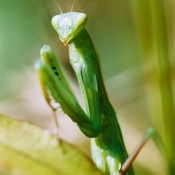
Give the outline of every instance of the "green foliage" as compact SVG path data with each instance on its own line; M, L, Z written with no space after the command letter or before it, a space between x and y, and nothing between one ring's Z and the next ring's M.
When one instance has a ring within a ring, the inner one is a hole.
M89 158L88 158L78 149L74 146L68 143L61 139L59 140L54 136L48 133L48 131L44 131L37 127L33 125L20 121L11 118L5 115L1 114L0 115L0 175L13 175L17 174L34 175L40 174L45 175L68 175L72 174L81 175L87 175L91 174L96 175L102 175Z
M174 1L156 0L152 1L143 0L141 1L136 1L137 5L137 14L138 18L136 18L138 23L143 49L144 50L143 54L147 65L146 74L148 84L147 84L149 91L150 110L152 114L152 120L154 125L161 136L162 139L165 146L165 150L166 154L165 159L169 173L173 175L175 171L175 155L174 151L175 145L175 129L174 125L175 121L175 100L173 95L175 91L174 90L174 81L175 77L174 70L174 52L172 48L174 47L173 34L173 20L174 10L173 8L175 4Z

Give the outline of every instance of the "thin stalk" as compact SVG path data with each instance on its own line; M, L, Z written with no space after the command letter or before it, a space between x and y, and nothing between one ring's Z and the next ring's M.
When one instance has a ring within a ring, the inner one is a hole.
M139 29L141 34L141 38L144 50L144 56L146 61L147 69L147 86L149 90L149 99L152 113L153 123L155 127L161 136L165 147L166 157L166 161L169 173L173 175L175 171L175 154L174 150L175 146L175 106L173 94L174 93L172 80L175 78L173 72L173 64L174 54L172 50L173 46L172 34L173 20L171 24L169 19L173 19L172 12L173 8L169 8L174 5L174 2L170 0L137 0L138 19Z
M174 102L172 84L172 75L171 54L169 51L170 44L168 40L167 26L166 21L165 6L168 1L166 2L158 0L151 1L152 5L152 12L153 20L154 40L155 46L154 51L156 56L154 57L157 69L157 81L154 85L159 91L159 96L158 98L154 100L155 104L155 108L156 106L156 101L158 100L160 101L161 109L161 115L159 116L155 114L157 119L157 121L161 122L162 127L160 129L159 127L159 132L162 132L162 136L166 149L167 157L167 161L169 172L170 174L174 174L175 170L174 154L175 142L175 126L174 128L175 120L175 115ZM158 122L155 123L158 129Z

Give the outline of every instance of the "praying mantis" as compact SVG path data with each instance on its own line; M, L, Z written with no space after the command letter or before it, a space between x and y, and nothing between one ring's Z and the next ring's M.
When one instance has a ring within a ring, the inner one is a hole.
M70 62L75 72L84 100L86 108L86 113L82 108L79 103L64 73L62 68L55 55L49 46L45 45L41 50L40 54L42 59L37 61L35 65L39 76L41 86L46 100L54 112L56 109L51 104L51 100L50 95L59 104L64 113L68 115L73 120L71 121L76 122L79 128L87 137L91 138L91 144L92 158L96 166L106 175L114 175L121 174L134 175L134 171L131 165L134 159L143 145L154 133L154 129L149 129L146 133L137 150L128 158L127 152L124 143L120 127L116 117L116 114L108 98L104 84L100 62L98 53L89 35L84 27L87 21L87 15L83 13L73 12L66 13L62 13L53 17L52 21L52 25L58 34L60 39L64 44L64 45L69 47L69 52Z

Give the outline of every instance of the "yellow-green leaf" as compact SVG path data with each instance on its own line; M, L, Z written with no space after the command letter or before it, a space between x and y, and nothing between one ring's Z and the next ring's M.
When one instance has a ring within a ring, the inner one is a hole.
M5 115L0 114L0 174L3 175L103 175L95 166L92 161L88 158L78 149L74 146L61 139L58 141L56 137L52 135L47 131L44 131L40 128L30 124L17 120L11 118Z

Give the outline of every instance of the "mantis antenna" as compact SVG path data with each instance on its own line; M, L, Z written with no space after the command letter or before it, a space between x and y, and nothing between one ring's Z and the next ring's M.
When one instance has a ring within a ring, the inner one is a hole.
M57 1L55 0L54 1L58 7L62 15L62 11Z
M73 2L71 8L71 13L73 11L74 3L75 5L75 0L73 0Z

